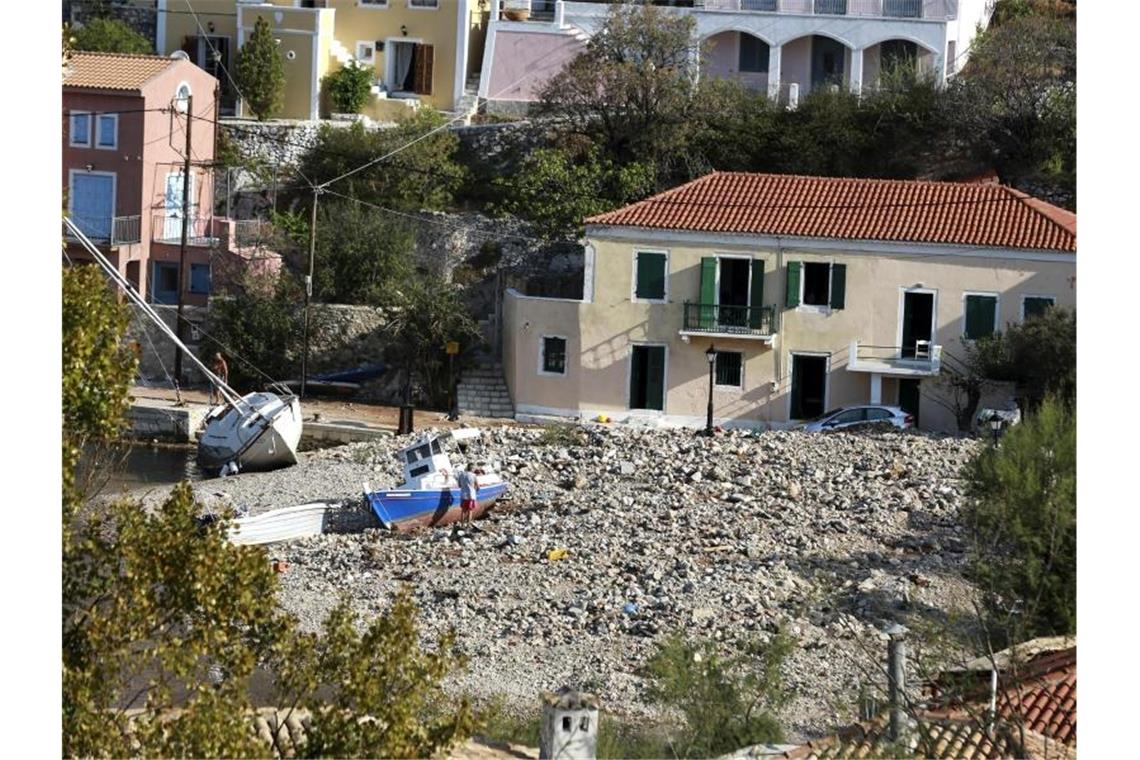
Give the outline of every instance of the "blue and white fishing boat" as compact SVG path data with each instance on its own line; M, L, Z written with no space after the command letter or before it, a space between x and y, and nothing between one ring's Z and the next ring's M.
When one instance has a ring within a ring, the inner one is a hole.
M460 508L461 495L451 462L441 443L441 435L428 434L401 450L398 456L404 469L404 483L398 487L390 490L371 491L365 485L365 500L385 527L402 532L421 526L439 526L458 521L463 517ZM476 481L478 488L476 506L471 517L477 518L489 509L507 490L508 484L487 466L480 465ZM460 439L479 434L474 430L457 430L452 433L453 438Z

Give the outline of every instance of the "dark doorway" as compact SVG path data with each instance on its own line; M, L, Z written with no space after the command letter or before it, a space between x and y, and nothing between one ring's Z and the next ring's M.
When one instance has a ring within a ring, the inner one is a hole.
M840 43L830 38L817 35L812 37L812 60L811 77L812 89L823 86L832 85L842 85L844 80L845 60L846 48Z
M827 357L819 356L793 355L792 360L791 418L798 420L815 418L824 413L827 369Z
M720 258L719 263L719 286L718 290L719 316L719 324L739 327L747 324L747 314L749 302L750 259Z
M663 411L664 392L665 346L633 346L631 354L630 393L629 408L634 409L649 409Z
M932 336L932 329L934 294L930 293L908 292L904 294L902 342L902 358L916 358L915 346L918 341L930 341Z
M907 413L913 415L915 427L919 426L920 388L920 379L900 379L899 384L899 406Z

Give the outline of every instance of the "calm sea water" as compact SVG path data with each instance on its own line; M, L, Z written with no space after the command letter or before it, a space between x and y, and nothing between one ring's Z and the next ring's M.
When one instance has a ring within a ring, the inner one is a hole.
M125 445L108 455L101 456L97 465L100 471L108 479L102 493L113 493L140 488L173 485L184 480L200 480L203 476L196 463L196 449L192 446L156 446L144 444ZM86 464L91 462L96 453L91 449L85 453Z

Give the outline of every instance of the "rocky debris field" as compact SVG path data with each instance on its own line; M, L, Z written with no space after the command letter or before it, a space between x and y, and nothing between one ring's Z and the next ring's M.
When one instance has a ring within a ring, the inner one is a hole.
M956 518L962 500L961 467L980 445L975 441L910 432L808 434L796 432L726 432L710 440L687 431L598 426L579 428L492 428L451 455L456 466L471 458L494 465L512 485L509 493L471 535L456 535L450 527L397 536L375 527L358 533L329 534L270 547L271 554L288 562L280 601L314 629L342 593L367 617L382 612L396 588L410 586L421 608L425 637L455 626L470 663L454 688L532 708L540 690L567 684L595 690L610 711L651 717L639 670L660 638L678 630L693 638L713 638L729 651L747 639L766 639L782 628L798 641L784 672L794 698L781 716L792 739L816 736L853 717L860 684L881 681L887 623L950 625L969 612L974 589L962 577L966 547ZM203 498L262 510L317 499L352 499L346 510L358 510L362 483L388 487L401 479L394 453L408 441L395 439L310 452L296 468L196 484ZM548 558L553 549L566 549L563 559Z

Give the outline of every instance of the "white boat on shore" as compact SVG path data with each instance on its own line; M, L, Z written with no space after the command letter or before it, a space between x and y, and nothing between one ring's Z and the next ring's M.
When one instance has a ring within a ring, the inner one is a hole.
M198 440L198 463L208 474L223 475L248 470L266 470L295 464L297 448L302 434L302 415L298 397L282 387L279 393L264 391L240 396L188 349L177 335L70 219L65 217L64 221L69 230L116 285L170 339L219 391L225 403L211 409L204 421L204 429Z

